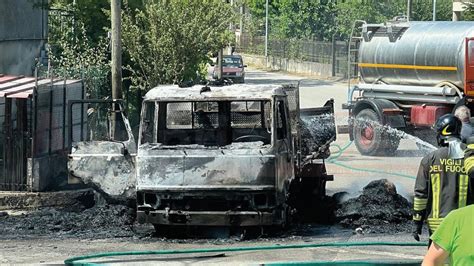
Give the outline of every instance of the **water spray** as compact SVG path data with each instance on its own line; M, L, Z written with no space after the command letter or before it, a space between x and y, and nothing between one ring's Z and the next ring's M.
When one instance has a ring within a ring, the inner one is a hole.
M396 176L412 179L416 179L415 176L405 174L388 172L380 170L365 168L354 167L338 161L338 160L342 155L354 142L350 141L342 146L335 144L330 144L331 147L337 148L337 152L327 159L328 163L336 165L350 170L362 172L368 172L387 175ZM320 134L330 134L330 129L334 125L330 123L320 123L323 121L334 121L334 116L331 114L324 114L319 117L303 118L302 120L303 126L308 128L312 138L316 140L325 137ZM417 144L423 147L426 152L437 150L437 148L433 145L403 131L391 127L387 125L381 125L374 121L364 119L358 119L356 123L372 123L379 127L386 132L401 139L405 139L414 141Z

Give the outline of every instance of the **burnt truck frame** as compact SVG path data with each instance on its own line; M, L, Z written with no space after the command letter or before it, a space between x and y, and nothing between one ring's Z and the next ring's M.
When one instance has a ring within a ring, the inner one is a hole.
M292 209L302 205L309 207L303 196L314 198L324 198L326 181L333 179L332 175L327 175L323 160L329 156L329 144L335 140L335 130L333 100L328 101L324 107L300 110L298 85L234 85L223 87L211 87L195 86L186 88L170 85L153 88L144 96L136 155L128 146L133 135L129 136L128 142L111 141L100 143L87 141L73 143L69 163L70 174L84 182L94 184L105 192L112 191L116 195L136 193L137 219L140 223L150 223L157 227L169 225L174 226L283 226L289 222ZM311 149L302 149L301 126L303 113L306 119L316 119L325 125ZM112 183L125 184L127 188L117 192ZM94 179L94 170L103 176ZM84 163L95 164L91 169ZM130 191L132 182L136 188ZM106 169L113 167L115 172ZM129 162L127 167L124 160Z
M473 98L474 94L474 37L474 22L416 22L396 21L383 24L368 24L364 21L356 21L351 35L348 64L349 74L347 103L342 106L349 111L348 132L360 153L364 155L391 155L398 149L400 138L400 131L408 133L437 146L435 135L431 129L437 118L444 114L454 112L460 105L465 105L474 111ZM440 32L445 32L446 36L440 39ZM417 143L421 150L425 147Z

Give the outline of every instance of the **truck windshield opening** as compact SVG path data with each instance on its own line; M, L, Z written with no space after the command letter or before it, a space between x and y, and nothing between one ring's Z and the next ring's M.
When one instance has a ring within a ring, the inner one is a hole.
M183 145L225 146L233 143L252 142L261 142L263 145L271 143L271 102L267 100L265 101L201 101L179 102L158 102L150 101L145 103L144 108L145 108L142 120L141 137L141 144L150 143L158 143L166 146Z

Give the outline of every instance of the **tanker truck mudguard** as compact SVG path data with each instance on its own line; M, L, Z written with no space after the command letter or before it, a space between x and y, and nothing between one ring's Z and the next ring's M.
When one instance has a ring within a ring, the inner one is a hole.
M474 112L474 22L449 22L443 21L419 22L394 21L383 24L368 24L363 21L356 21L350 38L348 67L349 71L348 102L342 107L349 110L349 134L361 154L368 155L392 154L398 147L400 137L399 130L416 136L432 144L436 143L434 133L429 130L439 116L453 111L461 105L466 105Z
M329 144L335 140L334 108L332 99L322 107L300 110L298 85L247 85L241 84L219 87L198 85L183 88L176 85L159 86L150 90L144 97L136 154L128 145L133 137L130 130L126 130L129 135L121 140L85 141L73 141L69 162L70 176L91 184L114 197L136 197L138 222L151 223L158 229L164 226L284 226L290 219L290 215L297 204L291 206L290 195L323 198L327 181L334 178L325 171L324 161L329 155ZM109 108L108 122L104 122L109 139L119 117L124 119L125 129L130 127L120 109ZM89 163L97 165L90 169ZM82 108L88 110L90 105Z

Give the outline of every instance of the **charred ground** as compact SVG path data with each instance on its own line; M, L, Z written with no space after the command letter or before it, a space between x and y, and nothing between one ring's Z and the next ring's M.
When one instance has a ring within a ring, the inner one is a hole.
M345 193L338 193L331 197L326 197L314 211L316 220L305 219L297 214L294 224L286 230L261 230L257 228L243 229L209 228L204 235L201 229L176 230L164 229L165 233L156 234L151 226L145 225L139 225L135 220L135 209L126 205L116 204L110 204L97 194L91 196L86 204L75 204L74 208L56 207L41 208L34 210L20 210L0 212L0 235L5 239L24 239L42 237L92 239L121 238L155 238L170 241L194 241L198 238L213 238L219 241L240 241L248 239L272 239L280 241L287 239L296 239L324 232L351 231L355 234L408 232L411 213L409 201L398 194L394 184L382 179L373 181L366 186L358 197L343 200Z

